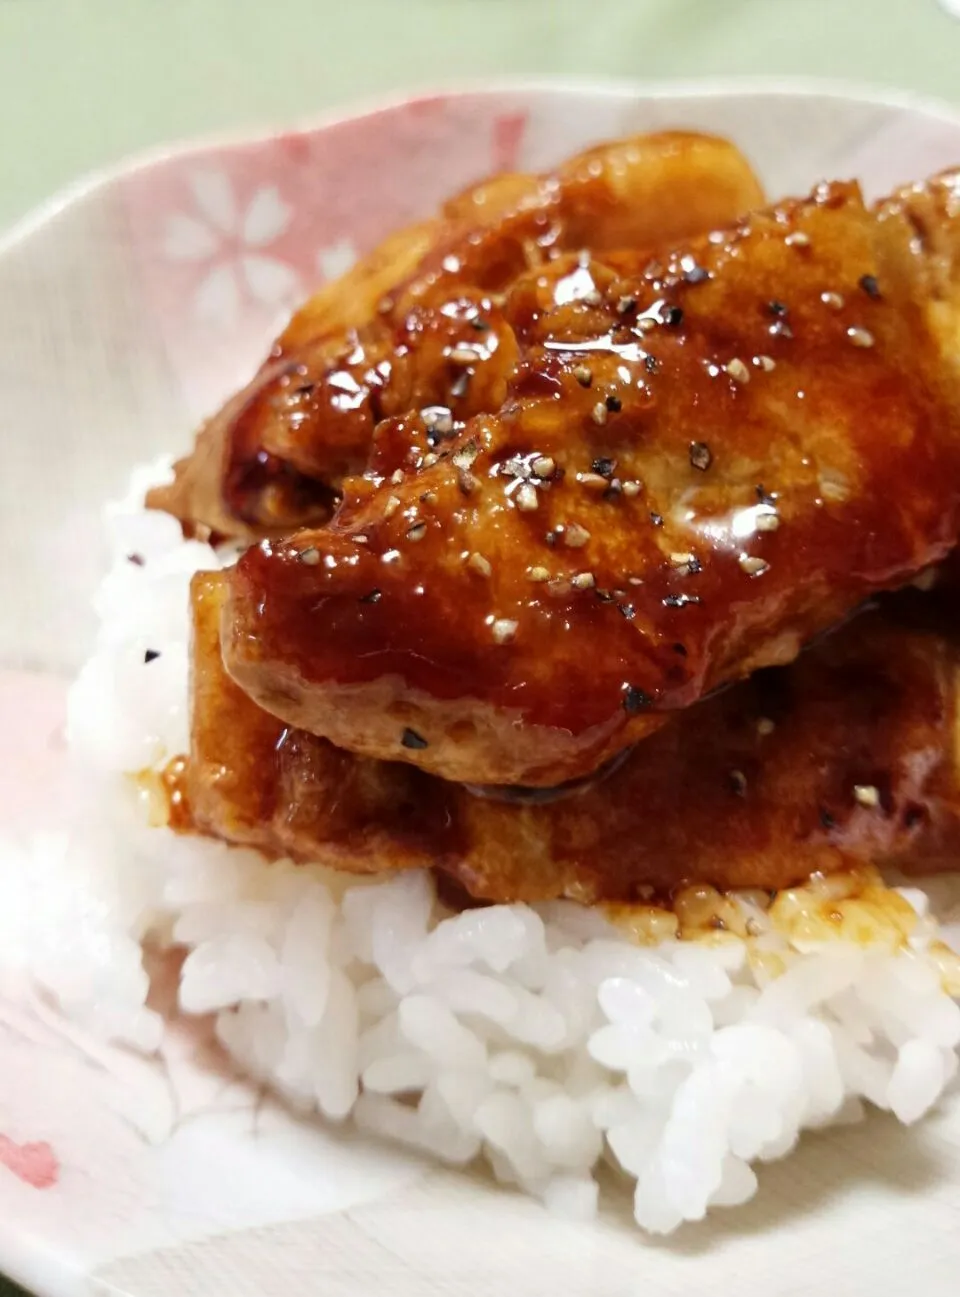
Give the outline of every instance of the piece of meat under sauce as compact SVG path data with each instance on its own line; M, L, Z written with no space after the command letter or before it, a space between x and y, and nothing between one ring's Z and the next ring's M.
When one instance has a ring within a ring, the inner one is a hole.
M854 184L822 184L807 201L791 201L661 255L640 277L622 277L597 258L579 268L576 295L528 279L507 295L502 311L528 335L500 414L478 416L437 453L418 415L381 424L369 473L347 484L343 507L330 525L249 549L232 571L222 637L226 669L254 700L289 723L363 755L410 762L453 781L547 787L586 775L659 726L667 716L762 666L791 661L803 643L846 616L870 593L899 585L946 554L956 542L960 491L960 385L956 358L944 353L945 319L931 320L952 280L932 299L930 241L952 248L960 242L956 175L945 175L917 191L928 205L926 243L918 237L901 196L871 211Z
M918 609L908 600L863 615L810 649L789 667L768 669L683 713L629 754L618 769L580 791L547 803L516 804L484 798L407 765L357 758L306 732L291 729L255 705L223 672L218 631L226 581L216 572L193 579L193 701L191 755L176 781L189 807L179 824L267 851L363 874L432 865L478 899L504 902L569 897L585 903L665 897L686 882L728 888L782 889L812 874L897 859L914 871L944 863L960 844L960 754L957 747L960 691L960 625L945 635L942 616L915 630Z
M174 483L153 490L147 501L192 525L200 524L220 534L247 537L278 533L328 517L344 475L363 471L378 419L423 408L438 437L447 436L454 422L500 406L517 356L512 329L497 307L501 293L521 275L545 268L563 252L638 248L723 225L764 200L747 160L726 140L691 133L667 132L596 146L545 175L499 175L448 201L438 218L395 234L342 278L321 290L296 314L254 380L205 425L190 456L177 463Z

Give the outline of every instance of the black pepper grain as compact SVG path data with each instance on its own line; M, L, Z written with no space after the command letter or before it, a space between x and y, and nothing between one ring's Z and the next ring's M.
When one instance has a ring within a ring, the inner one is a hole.
M360 604L374 604L379 603L382 597L381 589L375 588L359 598Z
M149 664L157 659L162 655L159 651L148 648L144 654L144 664Z
M691 466L699 471L707 471L712 463L712 452L706 442L691 442L689 449L689 459Z
M650 514L650 518L651 522L654 527L663 527L663 517L658 513L651 511Z
M616 461L611 458L605 457L600 457L593 460L591 466L591 472L608 479L612 477L614 471L616 466Z
M859 281L859 287L870 297L876 300L880 298L881 294L877 278L873 275L869 274L864 274Z
M684 315L683 309L677 306L669 306L664 311L661 318L664 324L670 327L679 327L683 321Z
M767 311L772 315L778 318L785 317L789 312L788 306L782 302L774 299L767 303Z
M405 748L412 750L421 750L426 749L429 745L427 740L414 730L408 727L402 731L401 740L401 745Z
M622 706L628 715L634 715L651 706L653 702L652 697L639 687L631 685L624 685L622 691Z
M728 779L731 790L735 795L742 797L746 796L747 782L745 774L740 769L735 769L728 772Z
M617 413L621 411L622 407L622 401L615 395L611 394L606 397L605 402L607 410L613 413Z
M906 808L903 819L904 826L907 830L911 830L915 828L923 822L925 818L925 812L922 807L915 805L911 805Z

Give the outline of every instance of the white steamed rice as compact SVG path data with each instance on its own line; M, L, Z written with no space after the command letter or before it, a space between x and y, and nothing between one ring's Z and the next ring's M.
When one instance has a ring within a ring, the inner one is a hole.
M68 732L73 791L57 822L28 843L0 843L0 961L58 1000L63 1010L105 1038L150 1051L158 1047L165 1025L146 1003L149 986L140 943L149 940L184 947L179 1002L187 1014L215 1013L218 1039L251 1075L267 1081L294 1104L396 1139L457 1165L483 1157L500 1180L521 1186L561 1213L586 1217L597 1209L597 1166L606 1161L630 1178L638 1225L658 1234L750 1198L758 1185L752 1163L784 1156L803 1130L859 1116L863 1099L912 1123L936 1102L956 1073L960 1010L948 993L950 960L922 891L901 891L916 916L891 893L891 912L836 893L845 920L836 939L745 896L731 900L745 935L639 945L605 917L569 903L497 906L452 915L442 911L427 871L362 884L316 866L269 865L256 853L150 826L150 802L133 776L187 750L188 584L192 572L226 561L208 546L182 540L176 522L138 506L156 467L134 481L129 502L107 511L112 567L97 596L99 641L70 694ZM161 655L145 666L147 648Z

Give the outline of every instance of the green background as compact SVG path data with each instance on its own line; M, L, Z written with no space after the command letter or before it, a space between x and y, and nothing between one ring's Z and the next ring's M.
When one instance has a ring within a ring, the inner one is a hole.
M899 87L960 103L960 24L931 0L249 0L247 0L0 0L0 228L79 175L149 146L186 137L303 120L336 105L416 88L447 86L465 78L524 74L642 79L734 75L813 75ZM0 1297L13 1293L0 1278Z
M644 78L748 74L809 74L895 85L960 102L960 24L929 0L183 0L0 0L0 227L82 172L153 144L193 135L307 118L330 106L412 87L448 85L466 77L527 73Z

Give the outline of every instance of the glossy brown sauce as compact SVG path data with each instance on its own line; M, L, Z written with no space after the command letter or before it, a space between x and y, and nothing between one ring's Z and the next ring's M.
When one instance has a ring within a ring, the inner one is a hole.
M194 580L194 704L188 793L198 827L228 839L361 873L433 866L477 900L541 900L563 895L583 902L666 903L688 888L787 888L818 871L828 874L856 863L904 858L922 865L954 857L960 837L960 791L954 743L957 709L957 651L950 639L877 612L866 613L785 668L770 668L683 713L635 748L606 778L548 803L512 803L484 798L407 765L358 759L311 734L291 729L253 704L225 674L219 653L218 630L224 575L204 574Z
M235 569L226 653L231 672L273 711L346 744L367 720L364 688L386 681L421 714L425 747L410 753L399 742L403 727L360 748L482 783L557 783L583 774L652 727L650 714L676 710L761 662L792 658L800 644L877 589L897 585L946 554L956 540L960 463L960 413L942 392L941 363L911 299L884 282L876 218L863 208L855 186L833 185L647 265L643 274L624 277L593 259L566 259L551 275L526 277L507 294L502 318L524 344L499 415L477 414L448 444L432 449L420 414L381 424L365 479L347 479L343 506L329 527L250 549ZM463 699L504 724L495 753L479 751L471 773L470 736L444 734L444 704ZM542 769L512 768L510 745L516 724L548 732L558 748Z
M176 482L151 493L151 504L227 535L264 535L326 520L345 475L364 471L376 422L415 409L441 407L455 420L500 407L514 357L513 335L496 313L502 294L522 276L546 270L562 253L582 249L639 248L706 229L762 202L762 192L745 159L726 141L702 135L668 132L599 146L567 162L551 175L499 175L450 200L436 218L391 236L336 283L324 287L295 315L254 381L202 429L194 453L176 466Z
M165 821L170 828L179 833L187 833L197 831L190 803L191 768L189 756L179 755L169 761L160 774L160 783L165 805Z

